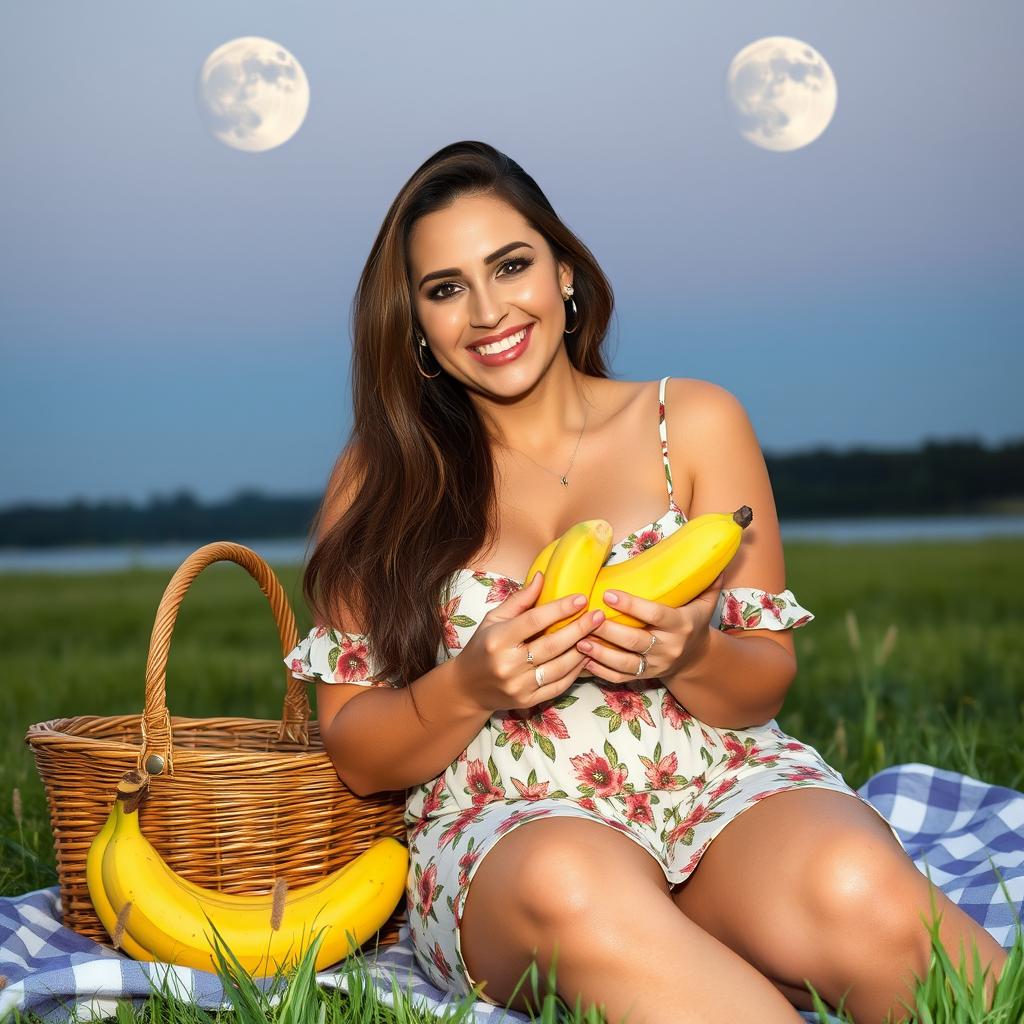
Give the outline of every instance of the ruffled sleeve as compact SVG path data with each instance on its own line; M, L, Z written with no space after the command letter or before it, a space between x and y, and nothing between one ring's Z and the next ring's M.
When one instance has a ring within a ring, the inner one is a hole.
M342 632L325 625L316 625L283 660L294 678L312 682L318 680L328 683L349 683L366 686L396 686L394 678L375 679L379 672L367 635Z
M787 589L777 594L754 588L722 588L717 604L710 621L710 627L724 630L732 628L779 630L804 626L815 618L814 614L799 604L791 591Z

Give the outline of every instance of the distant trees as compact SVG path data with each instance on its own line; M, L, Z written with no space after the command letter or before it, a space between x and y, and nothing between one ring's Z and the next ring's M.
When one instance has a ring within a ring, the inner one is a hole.
M942 442L928 441L917 450L878 450L855 448L840 452L825 447L779 457L765 453L780 519L986 513L1000 508L1024 511L1024 439L991 448L972 440ZM154 495L145 506L125 501L75 499L59 505L21 503L0 509L0 547L41 547L208 540L212 538L305 538L320 495L275 497L247 487L223 502L202 503L184 488L168 496Z

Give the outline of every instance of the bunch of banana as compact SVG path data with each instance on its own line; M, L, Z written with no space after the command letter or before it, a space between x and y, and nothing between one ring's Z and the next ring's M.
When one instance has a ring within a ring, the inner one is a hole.
M600 609L608 619L627 625L641 626L646 624L603 601L605 589L616 589L674 607L680 607L704 591L731 561L739 547L744 530L752 521L753 511L745 504L733 513L707 513L689 520L680 528L639 554L610 565L603 565L611 546L611 526L604 520L589 520L576 524L542 550L531 565L525 585L538 570L545 574L538 605L578 591L589 595L589 603L583 610L549 627L545 632L550 632L577 617Z
M535 604L540 605L578 591L589 596L600 570L611 549L613 541L611 524L602 519L591 519L574 524L541 551L528 571L524 586L528 584L538 570L544 573L541 591ZM584 613L585 608L546 627L543 634L549 634L566 625Z
M224 893L196 885L174 872L140 831L136 799L139 772L128 772L118 787L118 796L107 820L91 844L87 859L87 885L98 916L116 945L137 960L159 961L216 972L213 927L242 966L256 977L289 970L304 954L317 932L327 927L314 964L318 971L345 958L380 929L403 897L409 860L407 847L392 837L382 837L361 854L324 879L289 892L285 882L279 879L271 893L251 896Z

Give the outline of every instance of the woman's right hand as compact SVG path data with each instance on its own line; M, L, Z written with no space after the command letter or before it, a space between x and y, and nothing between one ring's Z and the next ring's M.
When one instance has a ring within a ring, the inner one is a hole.
M600 611L582 615L550 634L541 633L547 626L564 619L587 606L586 594L580 604L573 603L579 595L574 593L534 608L542 587L542 573L537 571L528 585L515 591L496 607L486 613L475 631L455 660L464 693L468 701L481 710L524 709L557 697L574 682L589 659L575 648L578 641L600 625L605 616ZM534 673L536 668L543 668L544 683L538 687ZM527 661L527 651L533 654L533 663Z

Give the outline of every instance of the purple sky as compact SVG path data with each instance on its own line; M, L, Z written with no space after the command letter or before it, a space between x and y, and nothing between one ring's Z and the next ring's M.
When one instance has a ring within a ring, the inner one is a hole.
M320 490L350 421L348 324L353 287L388 204L415 166L445 143L468 138L488 141L520 161L603 264L618 298L608 351L616 377L652 380L665 374L713 379L743 400L766 452L782 453L819 445L909 446L928 438L974 437L991 443L1022 436L1024 265L1018 48L1024 31L1024 5L1012 1L825 5L818 2L649 3L561 2L548 5L271 3L184 0L176 4L3 5L0 17L10 68L0 161L0 427L5 441L0 500L145 497L183 487L212 500L246 486L287 494ZM266 36L287 47L302 64L312 87L308 117L291 141L264 153L241 153L213 139L196 107L195 81L205 58L223 42L244 35ZM730 59L749 42L768 35L796 36L821 52L839 82L836 114L820 139L788 154L761 150L740 137L723 93Z

